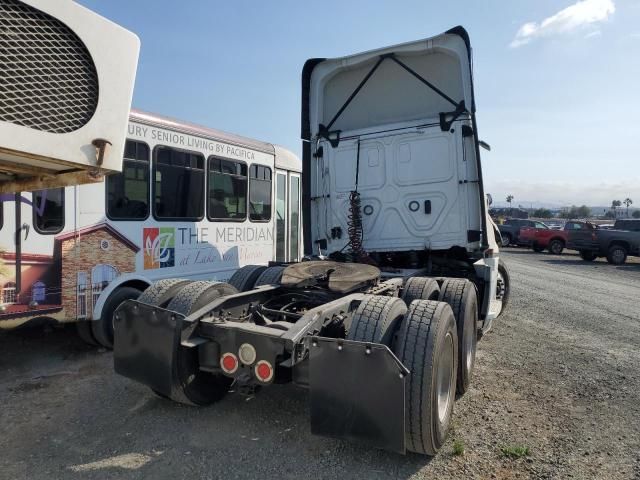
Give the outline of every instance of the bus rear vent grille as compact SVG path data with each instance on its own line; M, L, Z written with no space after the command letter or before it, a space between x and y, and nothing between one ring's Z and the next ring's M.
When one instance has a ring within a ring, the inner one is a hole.
M0 0L0 120L42 131L57 133L66 133L74 131L87 124L95 112L98 100L98 78L94 63L86 47L74 32L58 20L34 8L16 0Z

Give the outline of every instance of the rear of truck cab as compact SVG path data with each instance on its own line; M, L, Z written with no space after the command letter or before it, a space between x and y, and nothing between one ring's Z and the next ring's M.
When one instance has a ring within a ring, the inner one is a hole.
M336 59L314 59L307 61L303 74L303 105L302 122L305 211L309 212L305 221L305 253L317 253L319 245L329 252L342 250L349 242L349 198L352 191L360 192L363 248L368 252L387 252L418 250L443 251L457 246L472 254L487 244L487 225L480 163L471 67L471 54L466 31L458 27L432 38Z

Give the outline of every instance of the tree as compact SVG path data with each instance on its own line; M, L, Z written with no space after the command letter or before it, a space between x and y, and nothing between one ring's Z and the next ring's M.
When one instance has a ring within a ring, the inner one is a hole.
M541 208L540 208L533 211L533 217L536 218L541 218L545 219L552 218L552 213L549 209Z
M509 203L510 209L512 215L512 201L514 200L514 196L511 194L509 194L506 198L507 203Z
M616 209L622 205L622 202L619 200L613 200L611 205L612 213L612 218L616 218Z
M622 203L624 203L626 206L626 216L629 217L629 206L634 203L633 202L628 196Z
M578 207L576 211L577 217L580 218L587 218L591 216L591 210L588 206L584 205Z
M640 210L635 210L632 215L633 218L640 219Z

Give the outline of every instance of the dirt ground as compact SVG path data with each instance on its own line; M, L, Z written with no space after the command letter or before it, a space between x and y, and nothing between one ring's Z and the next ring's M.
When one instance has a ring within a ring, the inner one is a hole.
M99 478L279 479L284 478L442 479L475 478L572 478L597 479L640 478L640 261L616 268L600 260L589 264L572 255L553 256L514 248L503 254L513 275L509 310L496 322L493 330L480 342L472 390L456 402L452 434L439 455L432 459L417 455L403 456L310 435L306 392L290 386L277 386L264 390L252 400L233 393L214 407L192 408L174 404L154 396L148 389L112 373L112 354L83 345L72 328L46 331L38 329L0 334L0 478L14 479Z

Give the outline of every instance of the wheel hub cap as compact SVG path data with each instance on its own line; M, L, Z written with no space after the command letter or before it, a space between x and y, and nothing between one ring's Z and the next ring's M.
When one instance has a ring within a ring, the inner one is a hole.
M439 368L437 374L437 402L439 419L442 424L445 421L448 413L451 400L451 392L453 381L454 348L452 335L448 334L445 338L443 349L439 361Z

